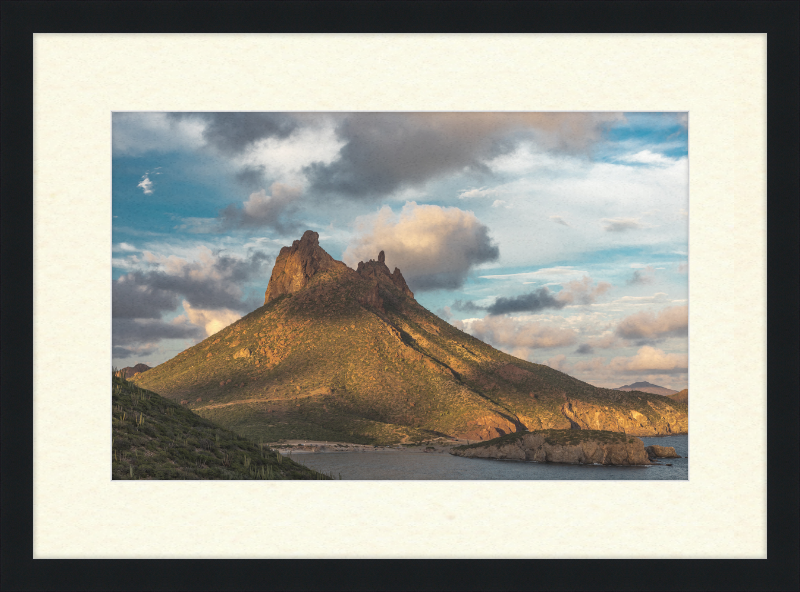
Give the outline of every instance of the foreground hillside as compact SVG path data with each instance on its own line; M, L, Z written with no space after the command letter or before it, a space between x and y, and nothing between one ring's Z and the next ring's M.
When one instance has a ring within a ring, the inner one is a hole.
M266 447L260 446L209 421L154 393L142 389L115 374L112 379L112 479L327 479L330 478L295 462Z
M299 438L370 443L419 441L436 436L453 436L481 441L520 430L580 428L648 435L684 433L688 430L687 406L658 395L598 388L547 367L514 358L453 327L417 303L398 269L389 272L381 252L377 261L361 262L356 271L331 258L318 244L318 234L308 230L300 240L281 250L269 282L264 306L168 361L136 377L136 384L158 393L231 430L259 441Z

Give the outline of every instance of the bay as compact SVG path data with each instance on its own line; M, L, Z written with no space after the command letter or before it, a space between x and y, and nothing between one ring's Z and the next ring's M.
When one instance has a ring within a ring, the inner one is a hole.
M344 480L688 480L688 435L641 438L645 445L673 446L682 459L660 459L658 465L638 467L558 464L454 457L448 453L424 453L413 451L340 452L301 454L292 454L292 459L314 469Z

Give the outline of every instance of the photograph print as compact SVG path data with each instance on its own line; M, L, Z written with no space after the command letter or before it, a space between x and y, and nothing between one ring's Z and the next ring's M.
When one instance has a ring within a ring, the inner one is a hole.
M112 115L112 479L573 480L688 480L688 112L116 112Z

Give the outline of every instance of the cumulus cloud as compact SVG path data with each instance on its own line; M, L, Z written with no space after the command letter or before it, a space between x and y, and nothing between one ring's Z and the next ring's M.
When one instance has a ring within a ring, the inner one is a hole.
M142 188L144 194L146 195L153 194L154 190L153 189L153 183L149 178L148 174L145 174L142 179L142 181L136 186Z
M564 371L567 365L566 360L566 356L563 354L559 354L547 360L545 364L553 369L560 371Z
M613 287L610 283L602 281L594 282L589 276L585 275L581 280L575 280L562 284L563 288L558 294L558 299L566 304L577 304L586 305L595 303L597 298L609 291Z
M604 224L604 229L609 232L623 232L628 230L632 230L646 228L646 225L642 224L638 219L632 218L604 218L600 221Z
M564 328L533 321L524 321L508 317L487 316L482 319L475 319L464 323L468 332L479 339L497 346L511 349L516 348L551 348L575 344L576 332L570 328Z
M359 261L374 259L381 250L385 251L386 263L390 268L399 267L412 290L454 289L462 286L468 274L473 267L482 263L496 260L499 256L499 249L491 240L488 229L472 212L453 207L444 207L407 202L398 216L388 206L384 206L377 214L360 218L357 223L359 235L348 247L343 254L343 261L354 268Z
M114 156L135 156L150 152L164 152L183 149L192 149L203 145L202 133L204 126L199 120L177 120L171 114L154 112L136 112L126 113L118 112L112 114L112 144Z
M511 152L523 138L535 140L551 149L569 151L584 150L598 140L609 123L621 119L622 115L605 113L356 113L340 117L336 131L343 144L337 159L329 163L314 163L304 168L313 189L325 193L335 193L354 198L370 199L389 194L401 188L419 186L442 174L464 170L489 174L488 162L498 156Z
M241 313L228 309L214 310L194 308L190 303L184 300L182 304L188 318L189 322L204 329L206 336L211 336L242 317Z
M221 211L219 215L220 228L225 231L234 228L248 228L253 229L269 227L283 233L291 232L297 229L297 223L290 219L297 209L297 202L301 195L301 189L280 183L272 183L269 196L263 189L250 195L248 199L240 207L235 204L231 204Z
M688 305L665 308L656 314L650 311L643 311L629 316L620 321L615 330L617 336L627 339L649 339L676 336L685 336L688 332Z
M667 374L687 372L688 366L688 354L666 353L662 350L649 346L645 346L640 348L634 357L614 357L608 365L613 372L631 374L642 373L646 372Z

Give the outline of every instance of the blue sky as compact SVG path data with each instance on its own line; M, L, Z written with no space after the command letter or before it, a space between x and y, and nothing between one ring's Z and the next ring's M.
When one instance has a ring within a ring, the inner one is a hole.
M384 250L389 267L399 266L420 304L459 327L513 355L548 365L599 386L617 386L643 380L678 390L687 386L688 348L688 118L686 113L580 113L115 113L113 117L113 232L112 265L114 365L159 364L261 305L276 254L309 228L319 232L322 248L352 267Z

